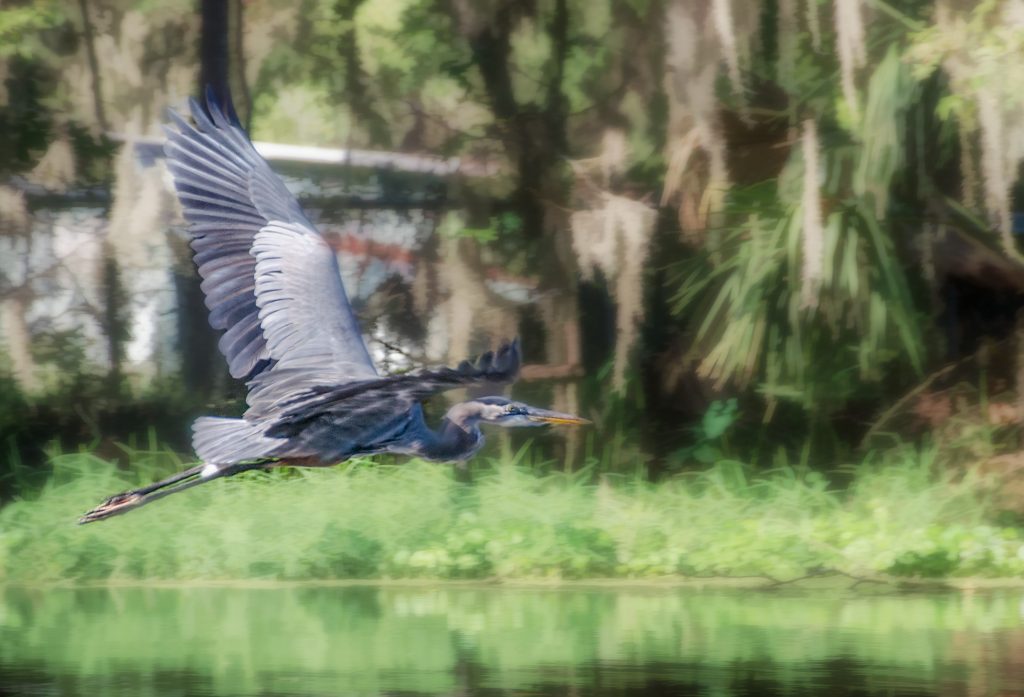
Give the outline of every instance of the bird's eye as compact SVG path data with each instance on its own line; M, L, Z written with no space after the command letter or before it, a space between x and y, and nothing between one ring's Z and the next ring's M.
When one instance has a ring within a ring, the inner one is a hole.
M512 414L516 413L517 410L515 405L510 404L505 406L505 412L508 414Z

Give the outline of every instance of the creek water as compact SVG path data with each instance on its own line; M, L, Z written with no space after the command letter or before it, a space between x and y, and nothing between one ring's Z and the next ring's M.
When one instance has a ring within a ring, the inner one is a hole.
M783 695L1024 695L1024 592L913 594L894 593L709 591L653 589L528 589L437 587L144 587L34 590L8 587L0 595L0 695L164 696L199 695Z

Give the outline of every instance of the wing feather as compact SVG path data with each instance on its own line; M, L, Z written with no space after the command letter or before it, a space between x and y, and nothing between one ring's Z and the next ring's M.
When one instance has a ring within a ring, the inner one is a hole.
M252 249L256 259L255 288L261 326L273 359L281 368L318 367L326 380L331 374L375 376L364 369L369 359L353 316L345 311L348 305L334 254L322 238L301 225L274 221L256 235Z
M218 343L233 376L250 380L264 374L264 382L281 382L282 378L267 377L281 365L289 376L298 368L316 376L315 382L340 382L377 376L344 290L333 253L301 211L296 200L256 151L229 107L221 107L208 93L206 110L194 101L189 102L193 124L171 111L165 155L190 231L211 327L225 331ZM253 245L265 230L262 288L269 294L263 302L258 296L259 254ZM296 384L314 383L314 379L302 378Z
M435 394L457 388L478 385L492 385L512 382L517 378L521 362L519 342L515 340L504 344L495 352L486 352L474 361L463 361L457 368L443 367L426 369L368 380L336 385L312 385L300 392L293 391L289 394L279 391L273 394L275 410L279 412L274 424L267 432L275 437L296 437L313 421L328 417L332 428L342 428L345 423L360 421L357 417L360 411L385 405L389 412L404 413ZM372 427L373 423L363 423L363 427ZM264 401L271 402L269 393Z

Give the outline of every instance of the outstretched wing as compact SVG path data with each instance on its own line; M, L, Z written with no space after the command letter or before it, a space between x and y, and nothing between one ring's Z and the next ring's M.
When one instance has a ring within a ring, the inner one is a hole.
M267 432L269 436L292 439L296 447L308 446L311 452L324 453L327 457L343 455L349 444L369 446L391 437L408 419L419 403L437 393L465 386L507 383L516 380L521 362L519 344L516 340L503 345L495 352L484 353L475 362L465 361L455 368L441 367L341 385L317 386L281 404L281 413Z
M212 327L226 331L218 343L233 377L254 380L260 394L281 393L318 383L340 383L377 377L341 281L335 254L304 215L293 196L256 151L229 107L226 113L207 92L207 114L196 101L190 103L194 127L172 111L170 115L178 130L167 129L166 157L190 231ZM260 406L251 391L249 404Z

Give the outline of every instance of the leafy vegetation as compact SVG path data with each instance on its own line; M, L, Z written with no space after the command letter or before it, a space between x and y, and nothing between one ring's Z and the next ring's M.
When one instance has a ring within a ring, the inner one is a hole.
M1018 164L1024 157L1017 75L1024 75L1023 0L992 0L953 7L934 0L712 0L708 2L583 0L438 4L421 0L232 2L223 62L241 114L259 140L449 156L484 176L456 176L441 183L456 210L439 213L412 282L395 281L376 299L396 347L433 347L430 361L455 360L516 327L526 337L529 361L544 362L565 379L549 389L563 410L606 413L605 444L627 439L663 472L675 467L674 451L702 449L688 437L711 403L736 398L741 418L770 424L756 442L733 441L745 461L765 464L762 454L785 446L792 456L808 443L815 460L847 459L876 416L949 360L974 353L982 337L1010 334L1024 278L1012 226ZM64 377L101 372L120 389L155 356L128 367L124 347L139 338L124 299L142 294L131 274L142 229L171 227L174 214L157 167L141 178L130 152L116 161L105 133L157 133L164 109L194 92L210 58L197 49L205 15L186 3L48 0L0 9L0 139L0 171L15 178L0 184L0 222L27 239L38 216L14 183L26 180L55 192L92 181L112 190L109 279L125 278L81 308L75 329L106 342L99 366L70 365L67 352L46 349L47 321L36 318L57 277L50 273L6 274L1 284L7 353L0 365L29 397L45 389L54 370ZM196 284L179 274L175 309L180 353L167 369L206 401L223 401L226 390ZM516 277L517 300L495 297L483 261ZM190 268L181 240L170 234L143 253L167 252L167 267ZM985 287L987 295L959 299L959 282ZM125 388L119 395L130 406L139 395ZM424 316L428 307L448 314L439 321Z
M355 462L340 469L283 471L242 476L205 486L101 524L75 527L76 516L102 498L133 484L123 471L87 452L55 456L53 477L34 499L14 502L0 510L0 564L5 580L14 582L221 579L333 579L342 578L527 579L702 577L756 576L772 583L831 571L858 577L1012 576L1024 573L1024 536L1020 527L995 524L980 477L935 476L933 453L906 450L844 471L850 482L845 493L837 492L820 473L786 466L757 477L738 462L722 461L701 474L681 476L653 484L640 477L611 477L590 485L590 472L541 474L545 466L499 461L478 472L472 485L458 483L448 468L422 463L392 466ZM143 479L182 465L167 452L136 452L132 473Z
M589 436L540 436L530 456L555 456L571 475L509 456L492 462L466 487L441 466L353 463L334 470L253 474L208 486L102 525L74 528L75 517L106 496L183 466L162 450L118 452L117 441L150 427L151 439L184 451L188 421L199 413L228 412L241 387L229 388L159 166L142 170L130 143L118 158L107 134L157 134L164 108L199 90L203 25L193 2L50 0L0 9L0 249L25 262L0 269L0 458L0 532L0 575L7 581L113 581L143 579L528 579L752 576L770 584L824 572L872 578L1024 574L1021 521L992 496L1014 473L995 483L971 469L1020 448L1022 374L1024 324L1018 318L1024 271L1012 227L1024 118L1017 77L1024 76L1024 0L960 3L865 0L635 0L559 0L435 3L422 0L231 2L229 77L242 116L260 140L450 156L482 176L455 176L436 183L453 210L422 212L428 239L406 259L403 245L387 243L408 267L366 302L391 345L430 347L429 362L459 361L479 346L518 330L537 379L516 388L547 405L595 418ZM63 191L96 184L111 192L109 229L95 235L99 251L50 261L59 226L42 213ZM157 327L133 322L131 299L157 294L140 278L175 278L166 312L178 321L163 354L127 359ZM905 413L934 446L867 457L856 449L867 436L920 434ZM63 265L100 281L65 309L56 292L80 283ZM955 385L929 381L949 360L977 360ZM53 441L89 448L42 463L41 444ZM381 175L381 191L420 187ZM1015 343L992 361L988 338ZM496 444L508 454L520 443L508 435ZM829 462L864 461L826 473Z

